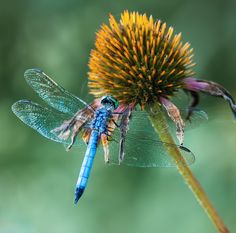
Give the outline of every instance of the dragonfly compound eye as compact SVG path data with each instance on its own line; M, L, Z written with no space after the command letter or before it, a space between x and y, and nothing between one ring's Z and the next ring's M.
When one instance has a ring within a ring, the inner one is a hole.
M112 96L103 96L101 99L101 103L102 105L111 104L113 105L114 109L117 109L119 105L119 103L117 99Z

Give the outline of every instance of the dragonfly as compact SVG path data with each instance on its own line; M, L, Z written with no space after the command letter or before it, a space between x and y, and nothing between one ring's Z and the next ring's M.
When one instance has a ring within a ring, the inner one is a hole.
M181 153L187 165L192 164L195 159L194 154L187 148L182 145L172 144L161 141L151 125L146 112L139 109L135 110L128 106L120 105L118 101L112 96L104 96L100 99L97 99L90 104L69 92L52 80L49 76L39 69L30 69L25 72L24 76L26 81L39 96L49 105L46 107L29 100L20 100L12 105L12 111L19 119L45 137L56 142L63 144L69 149L73 146L77 146L85 154L79 174L75 189L75 197L74 202L77 203L86 188L93 162L96 154L104 154L104 159L107 164L123 164L138 167L165 167L176 166L176 162L168 155L167 148L175 148L181 151ZM204 118L201 111L196 113L200 118Z

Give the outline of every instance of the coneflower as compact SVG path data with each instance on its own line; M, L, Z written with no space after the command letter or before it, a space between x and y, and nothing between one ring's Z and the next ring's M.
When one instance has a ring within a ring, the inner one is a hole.
M167 28L167 25L159 20L155 22L151 15L148 19L146 15L141 15L137 13L130 13L126 10L121 16L120 23L117 23L113 16L110 14L110 27L104 24L98 32L95 45L96 49L91 52L91 56L89 64L90 69L89 76L89 84L91 91L94 95L99 96L105 93L109 93L116 97L121 102L129 103L134 101L142 105L149 103L156 102L160 96L172 96L179 88L183 87L183 79L194 74L191 68L195 65L192 61L192 50L189 43L182 44L181 39L181 33L173 35L174 31L172 27Z
M175 143L168 131L163 129L167 128L161 106L165 108L168 114L175 123L177 131L177 137L180 143L183 144L184 126L184 122L177 107L171 102L171 98L181 89L190 94L193 99L190 106L187 118L191 117L192 109L198 104L199 100L198 92L220 97L224 98L229 104L236 118L236 107L233 99L229 92L217 83L195 79L192 67L196 64L192 61L193 55L193 50L188 43L181 42L181 33L175 34L173 27L168 27L166 23L160 20L154 21L152 16L148 17L144 14L133 12L124 11L119 22L110 14L109 21L109 25L103 24L97 33L95 45L95 49L91 51L89 66L89 86L92 94L96 97L100 97L108 94L114 96L121 103L130 106L134 106L138 104L148 112L153 126L159 135L161 139L170 143ZM190 170L184 163L177 164L178 169L216 226L220 232L228 232L226 228L207 198L200 185L192 174ZM176 161L181 160L181 156L180 152L175 150L171 151L169 149L169 153ZM157 110L159 114L152 114Z
M95 48L91 53L89 64L89 86L92 94L98 98L108 93L118 99L120 103L131 104L139 104L143 107L158 102L165 107L169 115L175 121L177 128L177 136L181 144L183 141L184 124L177 107L169 101L174 94L181 89L189 92L194 99L190 109L196 106L199 91L209 94L222 97L228 101L236 117L236 107L233 99L227 91L223 87L218 84L192 78L194 74L192 67L196 64L192 62L193 54L193 50L188 43L181 42L181 33L175 34L172 26L168 28L166 23L160 20L154 21L152 16L148 17L135 12L131 13L125 11L121 16L120 22L117 22L111 14L109 19L110 25L103 24L98 32L95 44Z

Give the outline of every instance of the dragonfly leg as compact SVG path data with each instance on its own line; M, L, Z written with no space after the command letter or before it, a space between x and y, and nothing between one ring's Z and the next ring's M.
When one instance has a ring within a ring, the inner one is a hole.
M186 120L189 120L191 123L191 117L194 111L194 109L199 103L199 94L197 92L193 91L187 91L189 92L191 96L191 100L190 104L188 108L188 114L187 112Z
M109 141L114 141L118 143L118 141L112 138L112 135L107 133L104 133L105 136L106 134L106 140Z
M71 143L67 146L66 150L69 151L72 147L75 142L76 138L76 137L78 134L78 132L74 133L76 132L73 132L71 138Z
M116 123L118 122L115 122L112 118L112 122L113 122L115 126L119 128L120 126L120 125Z
M104 153L104 160L106 164L108 164L110 159L109 158L109 152L108 154L105 150Z

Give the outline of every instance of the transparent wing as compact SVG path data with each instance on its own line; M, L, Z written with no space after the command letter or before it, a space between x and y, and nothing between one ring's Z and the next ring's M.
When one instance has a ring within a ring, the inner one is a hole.
M186 148L178 145L161 142L159 137L155 132L145 111L134 111L131 118L129 125L129 130L125 139L125 152L124 159L121 164L138 167L167 167L176 166L176 164L168 154L167 149L174 150L178 150L181 152L182 156L188 166L196 160L192 152ZM111 142L109 147L110 151L110 162L113 164L119 164L119 157L118 159L119 151L119 129L115 129L113 136L114 140Z
M186 130L190 130L196 128L201 125L207 122L208 120L208 116L206 112L198 108L194 108L190 109L191 108L188 108L184 109L180 109L181 115L185 123ZM191 112L190 116L188 118L189 112Z
M79 98L65 90L65 89L56 83L40 69L30 69L25 72L24 76L27 82L39 96L51 106L61 112L69 114L72 116L79 110L85 107L88 107L88 104Z
M35 130L43 136L51 140L68 145L71 143L70 138L65 140L58 138L56 134L51 131L64 123L64 121L70 119L71 116L68 114L62 113L53 109L46 108L39 105L38 104L28 100L20 100L12 105L12 110L17 117L26 124ZM82 142L78 142L79 144L81 143L82 145Z

